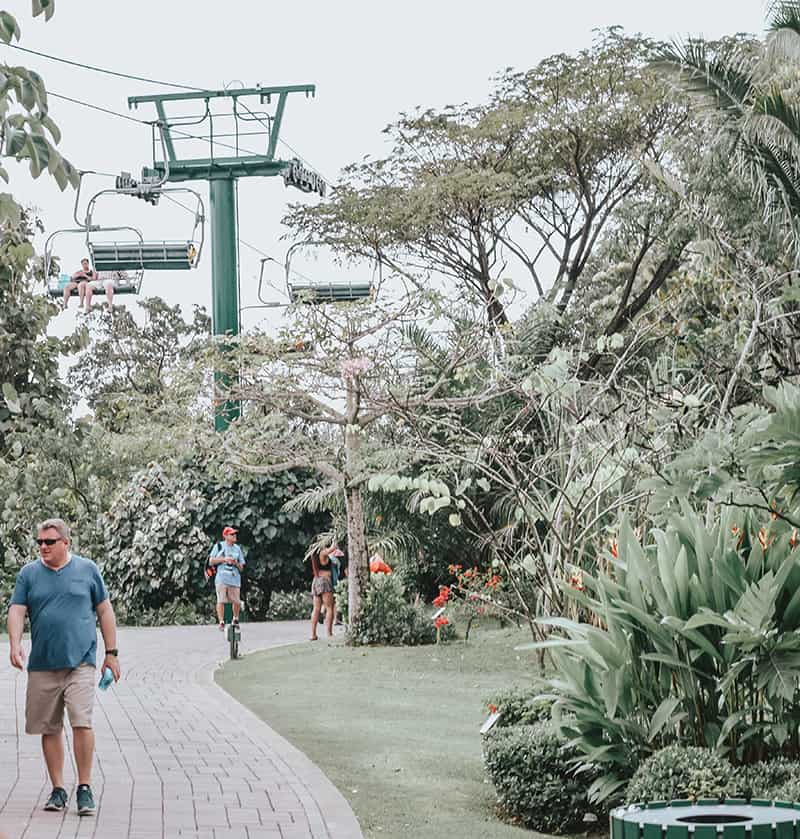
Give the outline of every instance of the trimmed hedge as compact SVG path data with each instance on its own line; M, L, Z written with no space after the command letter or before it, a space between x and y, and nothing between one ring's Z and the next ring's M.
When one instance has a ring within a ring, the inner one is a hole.
M503 815L531 829L548 833L563 833L585 829L584 816L594 810L587 801L586 792L595 776L585 773L576 778L571 760L575 754L564 747L564 742L549 722L495 729L484 741L484 763L497 793L497 802Z
M522 725L532 725L539 722L548 722L551 718L552 700L535 699L539 691L534 689L516 686L498 692L490 696L486 701L486 707L493 706L502 714L496 727L508 727Z
M665 748L653 754L640 765L629 783L626 794L626 803L636 803L687 798L693 799L707 798L737 797L743 794L743 779L741 770L734 768L727 760L712 749L690 746L673 745Z

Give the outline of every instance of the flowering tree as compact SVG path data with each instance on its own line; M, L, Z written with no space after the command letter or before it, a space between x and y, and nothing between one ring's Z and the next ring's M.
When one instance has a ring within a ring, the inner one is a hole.
M371 474L405 467L416 458L412 447L403 445L402 432L385 421L393 414L412 414L424 406L444 409L470 405L474 398L453 394L451 385L458 373L481 357L485 342L480 329L464 323L459 331L452 331L447 346L434 352L427 333L421 324L444 316L436 296L416 292L381 304L373 301L340 305L298 305L289 311L283 332L274 341L264 336L242 338L234 362L240 370L239 381L230 394L245 403L245 416L223 440L236 464L253 472L270 473L301 468L313 469L324 479L314 496L320 504L338 494L344 495L349 566L349 609L351 622L357 618L362 594L369 578L363 491Z

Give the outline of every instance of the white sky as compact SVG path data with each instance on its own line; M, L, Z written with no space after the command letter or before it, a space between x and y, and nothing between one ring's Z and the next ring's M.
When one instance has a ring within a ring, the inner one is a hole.
M493 76L506 67L527 69L549 54L574 51L590 45L594 28L616 25L663 40L690 34L712 37L737 32L761 32L765 5L755 0L674 0L667 4L635 0L575 0L561 3L459 0L407 0L403 4L358 0L282 4L237 0L222 4L183 0L71 0L59 0L51 22L30 18L30 0L11 0L2 5L16 15L22 29L21 46L131 74L215 90L239 80L247 86L316 83L317 98L289 97L281 136L328 179L335 179L342 167L368 153L378 156L386 151L381 130L403 110L485 99ZM124 169L136 174L151 161L150 129L52 98L51 114L64 132L60 150L79 168L114 173ZM37 69L52 91L127 113L127 95L171 91L71 67L0 46L2 60ZM240 237L281 260L287 247L279 221L289 201L311 200L295 190L286 190L280 178L242 180L240 187ZM167 204L154 209L134 199L116 196L103 205L109 213L96 221L119 222L129 218L142 227L145 239L186 238L192 227L191 216ZM210 309L210 253L197 270L146 274L142 292L188 307L197 302ZM11 190L20 201L38 206L49 230L72 225L72 192L62 195L48 177L33 181L22 167L12 166ZM259 255L241 247L242 306L255 305ZM85 250L79 235L63 239L64 269L74 270ZM335 268L324 258L294 265L317 279L327 279ZM70 331L75 315L70 313L54 320L53 333ZM243 312L245 329L265 316L263 309ZM268 274L277 287L283 284L282 271L273 265ZM149 120L155 111L144 108L131 114ZM96 181L96 190L112 184L107 179ZM280 157L294 156L281 144ZM281 300L278 291L269 291L270 299Z

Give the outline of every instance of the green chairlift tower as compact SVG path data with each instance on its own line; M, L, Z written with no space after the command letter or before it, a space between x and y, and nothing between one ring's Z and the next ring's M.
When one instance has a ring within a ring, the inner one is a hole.
M137 185L145 198L149 189L156 193L160 185L168 182L209 181L212 260L212 328L215 335L235 335L239 334L238 249L236 182L238 178L282 176L286 185L325 196L325 181L297 159L283 160L275 158L288 94L298 93L314 96L314 84L273 87L238 88L129 97L129 108L151 103L155 105L157 120L153 122L153 168L143 168L141 184ZM240 414L240 404L229 399L215 407L215 428L221 432ZM230 384L221 373L214 378L221 389ZM248 147L259 145L260 151Z

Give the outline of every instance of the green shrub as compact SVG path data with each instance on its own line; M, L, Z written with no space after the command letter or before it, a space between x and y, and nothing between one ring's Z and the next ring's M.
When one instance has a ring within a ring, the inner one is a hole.
M129 611L123 603L118 606L115 603L115 613L119 623L125 625L152 626L185 625L201 625L207 623L216 623L216 617L214 611L214 601L209 599L208 609L204 610L191 603L178 603L162 606L155 609L135 610Z
M546 833L564 833L584 828L584 817L590 809L585 791L591 778L584 775L576 776L570 761L576 754L565 747L564 742L550 723L538 723L495 730L484 741L484 763L497 794L497 801L502 814L528 828Z
M104 554L98 561L115 604L124 604L129 614L146 613L177 601L196 603L201 608L214 598L214 586L203 578L204 563L213 545L219 541L223 525L232 524L239 529L239 542L245 551L247 563L242 579L242 595L250 620L265 620L272 591L300 589L309 571L302 559L306 547L328 517L282 509L287 501L315 483L308 475L292 472L263 476L240 475L235 472L221 478L210 458L202 458L200 453L191 461L166 470L156 464L134 476L103 517Z
M635 803L686 798L690 799L735 797L741 794L741 780L740 771L732 766L729 761L711 749L699 747L673 745L658 751L642 763L633 776L628 786L626 797L627 803Z
M785 800L800 800L795 797L800 786L800 763L781 757L770 761L760 762L737 769L740 780L741 794L749 798L771 798ZM794 795L788 799L783 799L783 791L794 791Z
M350 628L351 642L355 645L403 645L407 646L436 643L436 630L428 612L422 605L409 603L406 599L403 585L395 575L372 574L370 582L364 594L358 619ZM447 640L455 635L451 624L442 628L441 640Z
M502 714L497 723L497 727L508 727L520 725L529 725L550 720L551 716L552 701L535 698L539 692L533 688L526 688L515 686L491 695L486 701L487 707L493 706Z
M796 777L787 781L783 784L774 788L768 797L774 800L779 801L800 802L800 777Z
M267 621L296 620L310 618L312 606L311 595L305 591L284 592L279 591L272 594L266 617Z
M342 620L346 626L349 622L349 603L348 598L349 596L348 581L346 577L342 577L337 583L335 590L335 607Z
M683 503L680 514L670 515L662 529L650 529L642 539L624 519L608 567L586 579L586 590L563 589L574 605L594 616L590 622L571 621L556 615L548 649L555 674L548 688L558 696L553 714L565 739L573 742L587 761L600 764L605 773L589 793L593 799L606 800L621 796L633 769L659 748L686 743L722 750L741 766L782 754L796 758L800 732L793 687L800 678L800 598L800 574L791 527L779 519L766 521L737 509L725 509L709 527L704 516Z

